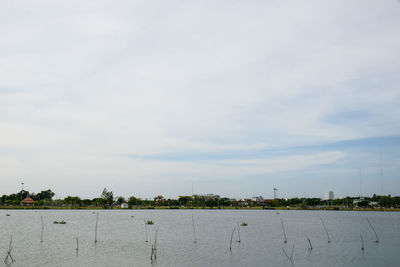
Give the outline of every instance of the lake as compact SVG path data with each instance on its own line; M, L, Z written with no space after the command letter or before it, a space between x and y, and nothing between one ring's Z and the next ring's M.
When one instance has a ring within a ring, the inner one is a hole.
M269 210L86 210L0 210L0 247L1 265L6 256L11 234L13 241L11 254L16 261L9 266L326 266L398 266L400 261L400 212L317 211ZM157 259L151 263L150 257L155 238L157 230ZM99 214L98 222L97 243L94 242L95 236L96 213ZM376 237L368 221L373 225L379 238L379 243L375 243ZM41 243L41 216L44 224L43 241ZM240 243L237 228L242 222L246 222L248 226L240 226ZM197 243L194 242L192 215L194 221ZM321 220L325 223L331 242L329 242ZM281 222L282 220L287 238L285 244ZM152 220L155 224L145 226L144 220ZM230 250L231 233L236 226L232 240L232 249ZM67 221L65 225L52 223L61 220ZM361 234L363 238L364 251L361 250ZM79 247L76 251L78 237ZM146 242L146 228L148 241Z

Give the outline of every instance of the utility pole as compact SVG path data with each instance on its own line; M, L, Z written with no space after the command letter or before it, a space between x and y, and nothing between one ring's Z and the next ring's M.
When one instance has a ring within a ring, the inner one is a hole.
M21 182L21 202L23 199L23 193L24 189L23 188L24 184L25 183Z
M380 170L381 186L381 193L382 197L384 195L383 190L383 175L382 160L382 153L380 153Z
M359 170L360 187L360 199L361 201L362 191L362 178L361 167Z
M276 188L272 189L274 190L274 199L277 199L277 193L278 189Z

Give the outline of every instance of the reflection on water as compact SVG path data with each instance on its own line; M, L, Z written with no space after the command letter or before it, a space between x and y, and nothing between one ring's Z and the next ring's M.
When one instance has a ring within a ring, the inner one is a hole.
M97 243L94 242L95 236L96 211L82 210L0 210L0 247L1 263L6 256L11 234L13 239L12 255L16 261L10 266L244 266L396 266L400 260L398 249L400 242L400 214L395 212L298 211L285 211L259 210L99 210ZM158 230L157 239L157 259L151 263L150 258L156 230ZM240 243L237 230L232 237L232 251L230 251L231 234L234 227L240 227ZM376 237L366 218L368 218L379 236L379 243L375 243ZM44 223L43 242L40 242L42 228L41 215ZM287 243L284 242L281 219L284 225ZM155 225L145 225L144 220L153 220ZM331 243L329 243L321 218L325 224ZM361 250L360 234L362 235L365 249ZM193 221L195 226L196 242L194 242ZM64 220L67 224L52 224ZM245 221L248 226L237 226ZM77 237L80 243L77 251ZM146 243L146 228L148 239Z

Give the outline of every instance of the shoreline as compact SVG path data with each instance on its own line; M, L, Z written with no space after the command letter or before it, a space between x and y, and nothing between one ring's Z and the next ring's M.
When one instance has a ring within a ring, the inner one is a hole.
M364 211L387 212L400 212L400 208L378 208L374 209L370 208L339 208L335 207L325 208L319 208L307 207L309 208L293 207L288 208L286 207L270 207L266 208L261 206L253 207L192 207L162 207L146 206L142 206L127 208L114 207L108 208L92 206L88 207L77 207L55 206L0 206L0 210L274 210L278 211L283 210L297 210L320 211Z

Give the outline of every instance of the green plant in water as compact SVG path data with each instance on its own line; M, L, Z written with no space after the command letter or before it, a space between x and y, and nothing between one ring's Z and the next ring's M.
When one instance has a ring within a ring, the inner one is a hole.
M10 214L6 214L6 216L10 216Z
M54 221L53 224L65 224L67 223L63 220L59 221Z
M152 225L155 223L151 220L147 220L146 223L148 225Z
M242 222L240 226L248 226L248 224L246 222Z

